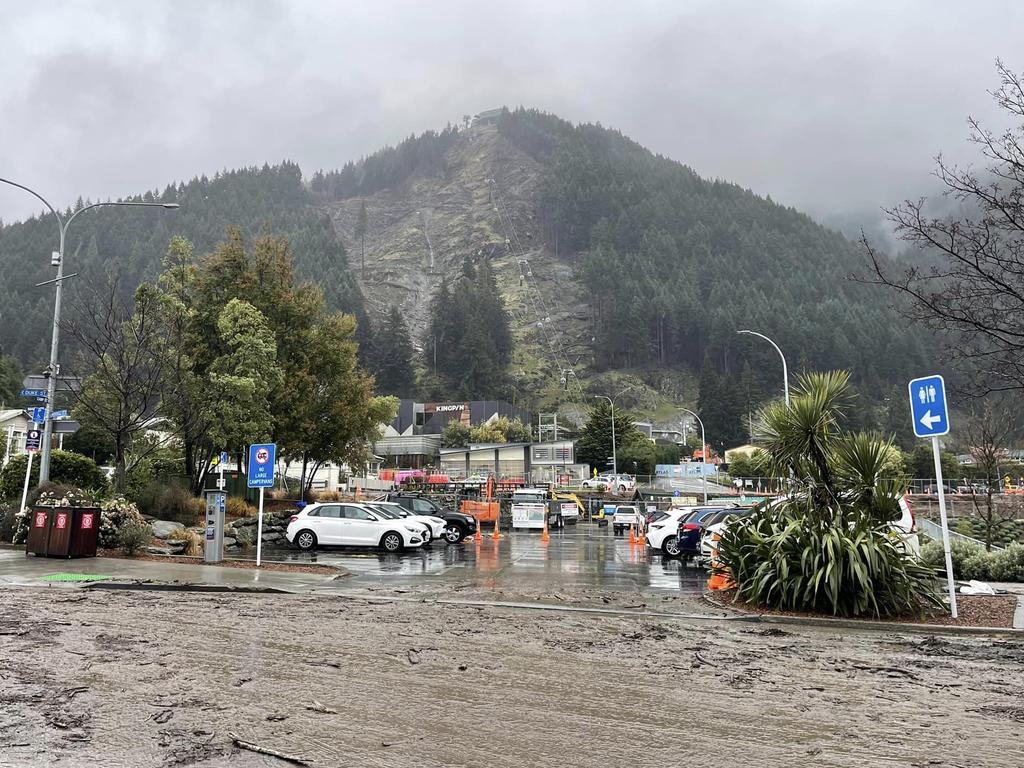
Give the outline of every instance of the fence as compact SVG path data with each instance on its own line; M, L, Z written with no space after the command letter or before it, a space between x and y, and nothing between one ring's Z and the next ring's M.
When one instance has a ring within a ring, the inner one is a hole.
M940 525L930 520L922 518L917 518L916 523L918 530L937 542L942 540L942 531ZM984 542L951 529L947 531L951 542L957 541L967 542L985 547ZM1003 548L993 545L992 550L998 550Z

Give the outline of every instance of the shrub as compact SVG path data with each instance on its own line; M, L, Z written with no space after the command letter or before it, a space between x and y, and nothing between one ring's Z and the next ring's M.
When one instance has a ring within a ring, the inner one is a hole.
M784 610L808 610L846 616L903 614L920 611L927 604L940 605L933 571L908 557L900 540L890 536L888 526L861 519L849 525L820 525L804 517L799 504L785 503L772 508L764 508L727 528L719 544L718 555L738 585L738 597L753 604Z
M995 554L981 550L969 556L963 560L959 571L953 570L959 579L972 580L987 581L991 579L991 568Z
M198 555L202 553L202 539L199 533L186 527L185 529L176 529L168 536L168 540L175 541L182 541L186 542L186 547L182 554L189 555Z
M0 505L0 541L9 542L13 542L15 533L17 527L19 506L18 504L10 504L8 505Z
M100 503L101 517L98 539L99 547L110 549L121 546L121 534L126 528L144 526L149 536L151 536L151 529L145 522L135 505L121 496Z
M91 458L73 452L56 450L51 452L50 481L57 484L67 485L99 493L106 492L108 485L105 475ZM27 465L27 455L22 454L13 457L0 473L0 498L9 499L19 498L23 488ZM39 460L33 462L30 480L30 487L38 484L39 472Z
M958 540L952 540L950 546L954 575L958 578L963 578L964 566L965 561L976 554L985 552L984 547L975 543ZM933 540L921 546L921 563L933 570L945 570L945 564L943 544L941 540Z
M149 525L143 522L130 522L121 529L118 538L118 545L123 553L130 556L135 554L139 550L145 547L149 543L152 533Z
M990 580L1001 582L1024 582L1024 544L1012 543L1007 546L1005 550L994 553L990 567Z
M157 519L178 522L186 526L194 526L205 511L205 502L201 499L193 496L185 489L176 485L168 485L150 484L139 495L139 507L144 513Z
M237 518L254 516L258 514L257 508L248 503L244 498L238 497L229 497L226 502L226 506L225 511L226 517Z

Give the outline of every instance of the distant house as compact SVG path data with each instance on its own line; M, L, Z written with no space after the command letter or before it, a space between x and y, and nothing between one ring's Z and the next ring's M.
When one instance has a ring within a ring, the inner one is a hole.
M31 425L26 411L18 409L0 411L0 437L3 441L3 466L7 463L11 457L24 452L26 435Z
M473 125L485 125L496 124L501 115L508 111L506 107L499 107L501 108L492 109L481 112L474 116L473 121Z

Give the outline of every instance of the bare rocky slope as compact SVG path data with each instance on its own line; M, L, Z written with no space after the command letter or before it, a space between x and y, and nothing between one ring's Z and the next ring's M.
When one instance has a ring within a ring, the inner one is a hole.
M511 377L518 391L557 392L564 367L570 367L581 377L591 360L586 310L571 263L545 246L535 226L542 169L535 160L501 137L494 126L482 125L461 133L445 156L445 170L433 175L414 175L396 186L367 196L326 203L338 237L343 242L371 314L379 315L396 304L409 324L417 350L430 349L428 318L432 299L440 284L457 280L465 257L490 259L512 319L516 348ZM365 267L356 228L362 199L366 205ZM569 387L575 399L580 398L577 386Z

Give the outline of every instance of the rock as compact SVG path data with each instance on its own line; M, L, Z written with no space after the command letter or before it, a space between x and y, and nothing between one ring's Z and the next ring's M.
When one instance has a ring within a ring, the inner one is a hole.
M186 541L168 540L166 543L166 547L172 551L172 554L180 554L184 552L188 544Z
M225 536L223 540L225 548L229 547L233 547L237 546L237 540L234 538L229 536Z
M282 534L274 532L264 533L261 539L265 542L272 542L280 540L283 538Z
M168 547L164 547L150 546L145 548L145 552L150 554L161 555L171 555L176 554Z
M165 539L173 532L177 530L184 530L185 526L177 522L162 520L155 520L151 524L154 537L161 539Z

